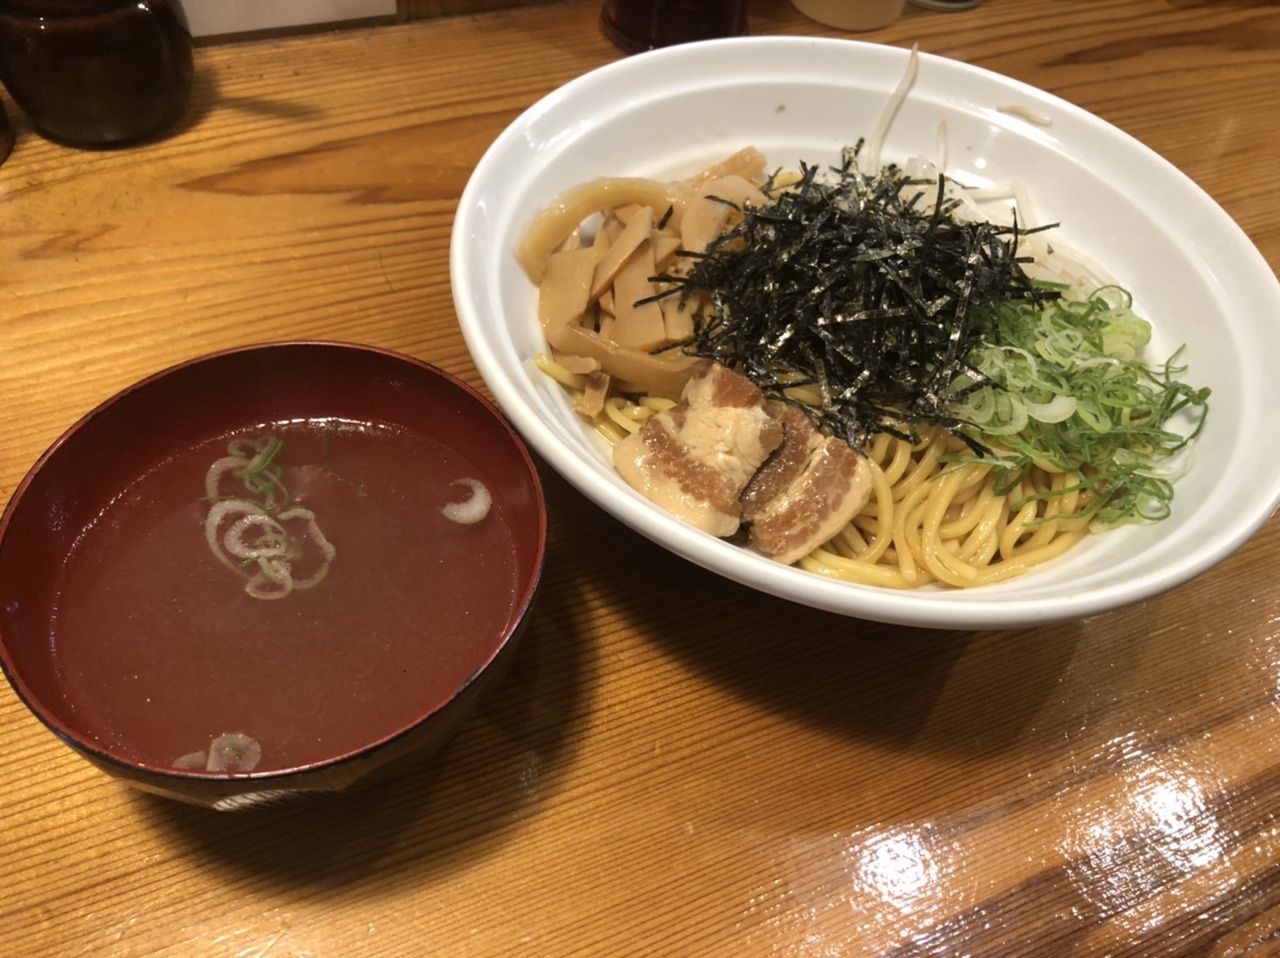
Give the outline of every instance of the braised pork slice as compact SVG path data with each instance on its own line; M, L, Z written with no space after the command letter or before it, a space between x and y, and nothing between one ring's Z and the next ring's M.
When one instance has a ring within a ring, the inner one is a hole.
M864 460L841 439L821 435L804 412L790 405L778 415L784 431L784 441L748 484L742 496L742 519L750 523L750 544L764 555L789 565L830 539L864 507L872 490L871 472Z
M721 537L733 535L739 527L741 512L739 497L753 475L783 440L783 428L767 408L763 395L749 380L710 360L699 361L675 408L652 415L639 430L614 447L614 465L627 483L667 511L705 531Z

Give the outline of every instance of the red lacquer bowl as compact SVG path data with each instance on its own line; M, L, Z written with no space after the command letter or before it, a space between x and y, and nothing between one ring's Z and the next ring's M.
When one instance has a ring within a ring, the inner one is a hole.
M19 697L54 733L105 772L148 791L217 808L237 808L302 792L338 790L408 754L441 746L502 666L527 620L545 559L546 513L540 481L527 449L492 405L460 380L423 362L375 348L321 341L248 346L179 364L126 389L82 418L41 457L19 486L0 521L0 663ZM211 501L203 484L211 449L225 448L228 436L283 434L280 473L328 528L336 552L324 581L278 600L261 601L245 592L241 568L219 562L202 529ZM448 522L446 506L473 493L462 477L481 483L493 504L480 523ZM211 758L229 733L254 735L251 759L236 751L225 768ZM306 428L317 432L307 454Z

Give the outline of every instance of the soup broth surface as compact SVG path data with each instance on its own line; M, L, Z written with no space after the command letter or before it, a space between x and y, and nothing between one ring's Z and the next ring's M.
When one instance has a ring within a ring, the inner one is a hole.
M259 426L202 440L158 463L117 496L79 537L64 565L50 622L62 696L102 743L150 764L204 769L200 757L220 735L252 740L262 752L252 771L283 770L348 752L404 728L443 703L483 666L514 611L517 575L512 523L499 500L479 523L461 524L443 516L441 507L470 495L461 478L485 481L484 469L434 439L395 427L324 419ZM276 599L255 598L244 591L249 574L220 562L206 539L205 522L212 504L205 494L205 474L235 440L271 434L284 442L276 462L291 505L308 509L335 551L326 575L317 584Z

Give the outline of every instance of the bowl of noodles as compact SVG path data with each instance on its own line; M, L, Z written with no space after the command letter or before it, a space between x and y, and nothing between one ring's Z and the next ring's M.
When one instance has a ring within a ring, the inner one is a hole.
M1280 286L1260 253L1220 207L1177 169L1127 134L1053 95L976 67L912 51L845 40L756 36L675 47L614 63L570 82L526 111L487 150L462 196L451 245L451 281L462 330L480 374L520 433L567 479L597 504L671 552L760 591L833 612L884 622L952 628L1019 627L1088 616L1153 596L1206 571L1245 542L1280 504L1280 449L1256 440L1277 405L1266 385Z

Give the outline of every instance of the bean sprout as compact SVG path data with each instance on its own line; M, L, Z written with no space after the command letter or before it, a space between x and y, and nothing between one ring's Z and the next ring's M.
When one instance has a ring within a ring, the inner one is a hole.
M859 169L868 176L875 176L880 170L880 158L883 142L893 119L915 80L918 69L918 45L913 45L908 62L907 69L879 117L867 144L867 149Z

